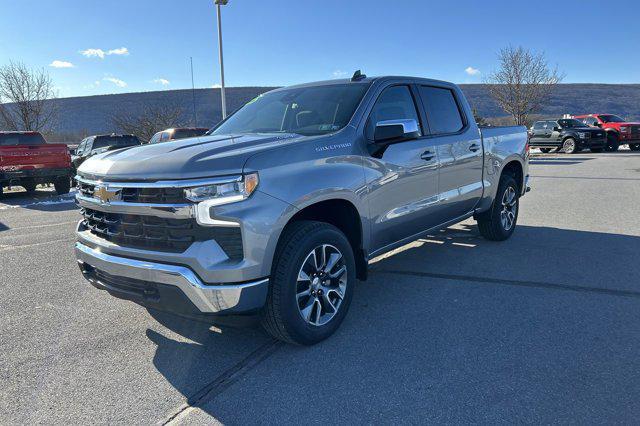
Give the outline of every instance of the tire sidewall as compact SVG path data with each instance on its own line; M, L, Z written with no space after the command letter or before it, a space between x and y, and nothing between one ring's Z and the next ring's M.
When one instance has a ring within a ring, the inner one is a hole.
M614 152L618 150L619 146L619 140L618 136L614 133L613 132L609 132L608 134L607 132L607 142L605 147L605 151L610 152Z
M296 253L288 259L279 256L273 275L277 279L284 278L284 282L274 283L272 291L280 291L280 314L288 326L289 332L296 341L302 344L313 344L325 339L335 332L345 318L351 302L356 279L355 266L355 260L351 246L346 237L336 228L328 224L316 231L309 233L297 245ZM344 299L337 313L327 324L320 326L314 326L307 323L302 317L298 309L296 295L296 286L299 269L311 250L323 244L329 244L334 246L342 253L347 269L347 286Z
M563 141L563 149L566 154L572 154L576 152L577 152L577 143L575 139L571 138L568 138ZM571 150L570 151L565 149L565 145L570 141L573 141L573 149Z
M502 239L508 239L514 231L516 227L520 209L519 206L520 195L518 191L518 187L514 177L505 174L500 181L496 198L494 202L494 206L492 214L493 215L492 219L497 225L497 230L501 235ZM506 191L511 185L516 193L516 211L513 225L509 230L505 230L502 224L500 216L503 197Z

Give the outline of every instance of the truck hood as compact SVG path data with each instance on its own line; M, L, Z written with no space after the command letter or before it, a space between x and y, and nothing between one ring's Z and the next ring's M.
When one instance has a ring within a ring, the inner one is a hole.
M80 166L78 172L81 176L109 181L126 180L149 181L187 179L237 174L241 173L248 158L257 152L296 142L306 137L295 134L248 134L246 135L225 135L205 136L155 144L138 146L108 152L91 157Z

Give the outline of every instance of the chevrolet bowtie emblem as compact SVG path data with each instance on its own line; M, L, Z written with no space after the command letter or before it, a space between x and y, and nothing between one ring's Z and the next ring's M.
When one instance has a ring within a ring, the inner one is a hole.
M112 201L116 201L120 200L120 189L111 190L106 186L102 185L98 185L94 188L94 192L93 194L94 198L98 199L103 203L109 203Z

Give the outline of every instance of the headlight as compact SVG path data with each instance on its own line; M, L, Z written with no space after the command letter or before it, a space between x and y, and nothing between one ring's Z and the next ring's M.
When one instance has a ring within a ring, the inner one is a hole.
M227 182L196 187L185 189L185 197L189 200L195 202L199 202L207 200L217 200L213 205L219 205L226 204L243 200L250 196L254 192L258 185L258 173L252 173L241 177L236 180Z
M235 222L221 220L213 218L211 212L211 207L242 201L249 197L257 188L259 182L258 173L251 173L235 179L219 183L190 188L184 190L185 196L188 200L197 203L194 207L197 222L202 225L231 226L240 226Z
M585 132L578 132L577 134L580 139L586 139L587 137L587 133Z

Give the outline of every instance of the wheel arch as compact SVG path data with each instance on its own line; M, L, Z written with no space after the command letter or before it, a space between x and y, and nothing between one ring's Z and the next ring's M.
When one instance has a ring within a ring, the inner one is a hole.
M356 262L356 274L359 280L366 280L367 276L367 263L366 254L364 248L364 230L360 214L356 206L349 200L342 198L332 198L323 200L307 205L299 210L289 218L278 238L280 243L280 239L287 227L295 222L303 220L311 220L328 223L334 226L344 233L351 245L353 250Z
M519 160L513 160L506 163L503 167L501 171L500 178L503 174L507 174L513 177L516 182L518 186L519 194L522 194L524 185L524 170L523 166Z

